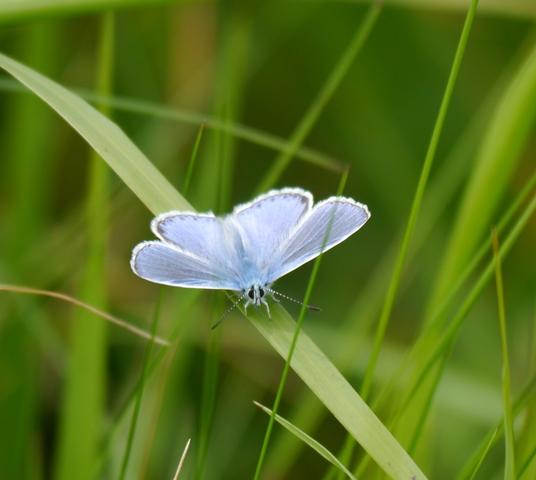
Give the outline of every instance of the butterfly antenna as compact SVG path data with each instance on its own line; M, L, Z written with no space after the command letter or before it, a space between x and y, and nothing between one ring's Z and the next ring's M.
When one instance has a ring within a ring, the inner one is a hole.
M238 306L241 301L243 301L243 297L241 295L237 300L232 303L223 313L217 321L211 326L211 330L213 330L220 325L225 318Z
M266 288L264 289L273 295L276 295L284 299L289 301L300 305L304 305L304 303L289 296L276 291L270 288ZM321 311L321 308L317 306L308 304L304 306L309 310L312 311Z

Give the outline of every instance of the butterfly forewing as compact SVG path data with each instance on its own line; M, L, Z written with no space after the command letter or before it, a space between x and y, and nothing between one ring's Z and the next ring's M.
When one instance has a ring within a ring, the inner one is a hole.
M139 244L134 250L131 261L132 270L139 276L153 282L168 285L192 288L240 290L238 284L219 263L212 263L182 251L179 249L160 241L151 241Z
M321 252L329 250L347 238L361 228L371 216L367 207L352 200L341 197L333 197L317 204L295 229L288 240L281 246L278 253L273 255L273 264L270 274L270 281L274 281L278 278L292 271L307 262L318 256Z
M242 238L245 254L250 258L246 259L259 269L259 274L266 270L272 262L274 254L288 238L302 218L310 211L312 200L310 193L299 189L285 189L278 191L270 192L257 198L250 203L235 208L232 215L233 219Z

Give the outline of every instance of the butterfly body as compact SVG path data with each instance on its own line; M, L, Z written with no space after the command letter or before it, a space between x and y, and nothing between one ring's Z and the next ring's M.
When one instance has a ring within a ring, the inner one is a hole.
M151 223L151 229L159 240L144 242L134 248L131 263L134 273L147 280L161 284L190 288L222 289L239 292L246 305L265 305L268 310L266 296L272 293L271 285L278 279L336 245L358 230L371 216L366 206L346 197L331 197L313 206L312 194L297 187L271 191L235 208L232 213L219 218L212 213L170 212L157 216Z

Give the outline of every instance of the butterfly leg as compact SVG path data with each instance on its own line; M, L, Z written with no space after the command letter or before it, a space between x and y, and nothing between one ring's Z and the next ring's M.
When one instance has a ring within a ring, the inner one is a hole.
M263 298L261 300L262 303L266 308L269 320L271 317L269 305L267 301Z

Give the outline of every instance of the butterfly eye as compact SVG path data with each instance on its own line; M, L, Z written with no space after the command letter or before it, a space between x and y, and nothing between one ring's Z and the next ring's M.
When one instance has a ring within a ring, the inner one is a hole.
M265 293L263 289L261 288L260 287L259 292L261 297L263 297Z
M254 299L254 292L253 288L251 288L248 293L248 295L250 299Z

